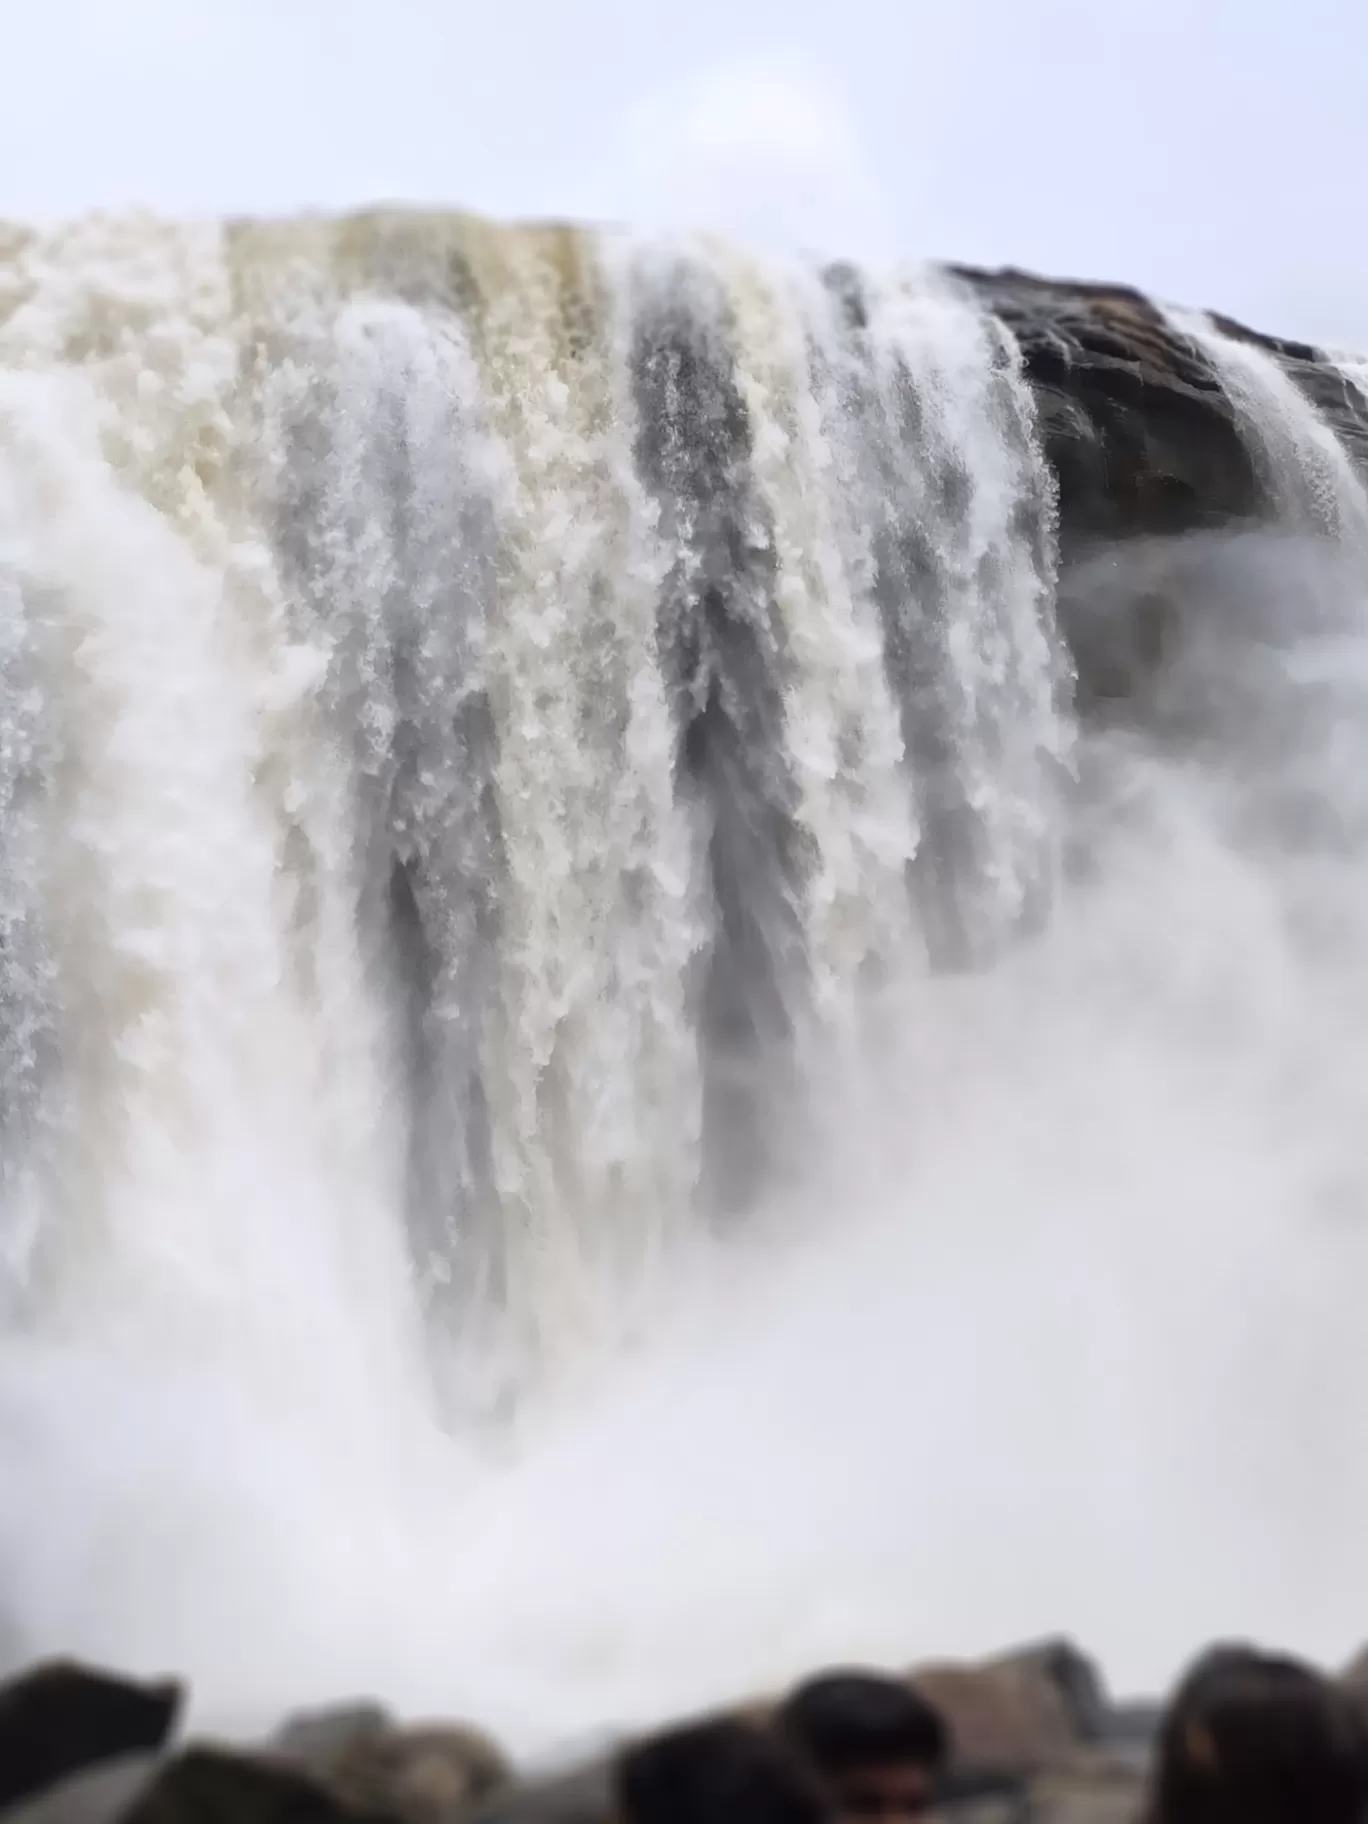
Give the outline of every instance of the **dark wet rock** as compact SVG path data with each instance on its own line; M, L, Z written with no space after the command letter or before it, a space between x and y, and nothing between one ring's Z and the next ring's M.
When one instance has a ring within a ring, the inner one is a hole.
M1003 1668L1014 1668L1019 1674L1037 1676L1059 1694L1078 1741L1091 1744L1100 1744L1106 1739L1112 1708L1111 1699L1097 1664L1066 1638L1052 1638L1023 1648L993 1663Z
M294 1717L274 1736L272 1754L311 1777L351 1810L384 1814L402 1824L445 1824L509 1783L512 1770L497 1746L479 1730L459 1725L397 1726L383 1709L373 1704L356 1704Z
M1365 1727L1368 1727L1368 1647L1364 1647L1352 1660L1340 1675L1339 1683L1355 1704L1363 1718Z
M67 1662L53 1662L39 1667L0 1690L0 1808L14 1805L81 1771L128 1755L161 1750L173 1732L182 1701L182 1687L174 1682L140 1683Z
M325 1777L347 1759L394 1728L394 1721L385 1709L373 1702L357 1702L298 1714L287 1719L270 1739L269 1747L274 1753L308 1771Z
M368 1813L349 1805L315 1778L279 1757L242 1753L211 1746L191 1747L167 1764L121 1819L121 1824L393 1824L384 1812Z
M1247 427L1205 354L1171 326L1149 298L1129 287L1044 278L1018 270L952 269L1014 331L1035 397L1046 453L1059 483L1061 547L1066 562L1096 542L1215 529L1256 522L1268 516L1268 503ZM1352 460L1368 475L1368 398L1319 347L1261 334L1225 316L1210 313L1218 330L1269 353L1338 434Z
M470 1727L432 1725L397 1729L375 1736L360 1736L327 1772L327 1784L357 1810L381 1812L403 1824L446 1824L508 1783L512 1773L502 1755L487 1736Z
M1046 453L1059 481L1061 538L1065 553L1081 541L1186 531L1258 518L1265 506L1262 488L1235 409L1206 358L1170 326L1148 298L1128 287L1049 280L1016 270L954 269L1009 327L1021 346L1025 372L1036 398Z

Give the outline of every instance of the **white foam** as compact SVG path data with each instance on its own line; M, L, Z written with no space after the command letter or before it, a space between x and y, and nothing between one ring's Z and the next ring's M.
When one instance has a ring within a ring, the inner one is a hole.
M508 855L495 1156L540 1319L564 1346L538 1404L457 1436L438 1425L412 1285L399 1167L410 1117L386 1047L395 1011L366 950L363 785L384 775L401 709L384 694L394 656L372 602L414 554L397 534L375 563L334 566L315 604L290 597L258 494L222 245L146 231L32 256L25 321L6 324L0 406L6 609L35 634L55 754L39 763L48 876L16 883L45 914L62 1062L46 1098L15 1319L0 1342L0 1607L21 1643L189 1673L203 1717L246 1727L286 1705L368 1690L411 1710L473 1713L524 1746L754 1688L830 1655L907 1659L1071 1627L1126 1684L1156 1684L1206 1634L1237 1627L1335 1655L1349 1649L1368 1497L1361 1321L1368 976L1368 638L1358 580L1323 576L1314 550L1277 545L1210 575L1258 613L1192 620L1186 668L1147 707L1155 740L1097 731L1080 742L1074 879L1045 930L980 976L933 980L911 958L888 975L879 1070L826 1081L814 1055L809 1100L842 1110L805 1184L728 1237L689 1222L681 1184L698 1142L685 982L700 931L698 851L668 792L673 754L651 618L660 531L633 475L619 339L570 398L552 314L485 331L496 374L488 460L506 537L490 647L437 653L429 682L492 668ZM829 993L852 996L906 857L890 704L867 684L871 634L853 529L821 491L840 479L796 316L747 322L749 409L767 410L757 368L798 406L772 422L762 487L792 595L786 759L807 758L801 805L825 899L798 909ZM1037 762L1062 753L1037 573L1009 588L989 664L968 653L966 742L994 853L1016 866L1042 800ZM473 360L404 306L366 306L342 322L342 448L399 397L407 449L430 483L463 468ZM598 1204L675 1244L665 1284L628 1301L617 1248L591 1245ZM1004 540L1015 473L963 422L946 434L985 490L975 537ZM364 646L359 712L378 746L358 761L337 663ZM552 1054L562 1075L555 1149L536 1119ZM841 822L852 777L880 840L861 846ZM1021 715L1000 777L982 722ZM590 1285L594 1335L556 1275L565 1263ZM419 705L438 743L440 689Z

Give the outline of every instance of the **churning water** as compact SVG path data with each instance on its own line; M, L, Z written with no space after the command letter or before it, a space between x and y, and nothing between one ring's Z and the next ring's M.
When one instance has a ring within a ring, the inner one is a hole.
M1286 523L1279 531L1098 554L1060 581L1054 491L1012 336L945 275L766 264L728 247L381 213L348 221L173 227L128 219L0 239L0 1639L190 1672L207 1715L249 1721L285 1703L367 1689L411 1708L470 1711L524 1744L754 1687L830 1653L904 1659L1071 1627L1127 1682L1159 1680L1207 1631L1259 1628L1320 1651L1348 1649L1368 1506L1362 1033L1368 1029L1368 504L1338 443L1269 358L1186 321L1222 373ZM1076 729L1055 601L1062 587L1123 606L1159 572L1178 616L1176 655L1122 717Z

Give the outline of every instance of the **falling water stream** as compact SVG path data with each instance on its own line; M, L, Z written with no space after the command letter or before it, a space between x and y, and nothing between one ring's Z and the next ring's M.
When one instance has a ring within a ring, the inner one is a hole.
M349 1688L481 1716L527 1743L780 1678L818 1655L977 1648L1035 1628L1075 1627L1130 1681L1163 1678L1202 1628L1264 1625L1338 1652L1368 1623L1342 1613L1368 1508L1357 1284L1367 1174L1352 1143L1368 1108L1357 1052L1368 1006L1368 664L1360 567L1368 505L1344 451L1270 355L1181 317L1236 402L1284 528L1196 546L1175 572L1194 636L1148 723L1077 728L1056 616L1058 506L1019 352L1007 328L946 273L787 265L722 245L382 212L343 220L177 226L120 218L0 236L0 1641L188 1670L208 1715L238 1721Z

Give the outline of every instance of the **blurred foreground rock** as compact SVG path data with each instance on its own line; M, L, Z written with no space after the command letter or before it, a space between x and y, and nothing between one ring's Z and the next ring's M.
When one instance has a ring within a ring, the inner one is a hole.
M171 1736L182 1704L183 1688L172 1680L148 1685L66 1662L53 1662L36 1668L0 1689L0 1807L10 1807L88 1769L123 1757L159 1751Z
M596 1746L556 1771L517 1770L487 1734L461 1721L404 1723L373 1702L348 1703L290 1717L261 1743L172 1743L183 1692L178 1683L142 1684L64 1663L39 1668L0 1690L0 1783L4 1824L457 1824L609 1824L613 1749ZM947 1716L957 1744L939 1815L952 1824L1142 1824L1150 1755L1161 1715L1157 1703L1116 1703L1094 1663L1066 1640L1052 1638L981 1662L929 1662L906 1674ZM1341 1675L1368 1722L1368 1651ZM762 1718L773 1700L744 1706L745 1714Z
M318 1783L355 1814L374 1813L404 1824L446 1824L512 1781L513 1770L495 1744L479 1730L454 1724L399 1726L378 1706L358 1706L291 1719L272 1742L275 1753Z
M1096 1668L1067 1642L1049 1642L981 1664L934 1664L915 1669L911 1681L947 1718L956 1746L956 1766L966 1776L1025 1779L1064 1765L1081 1752L1096 1747L1104 1738L1109 1701Z

